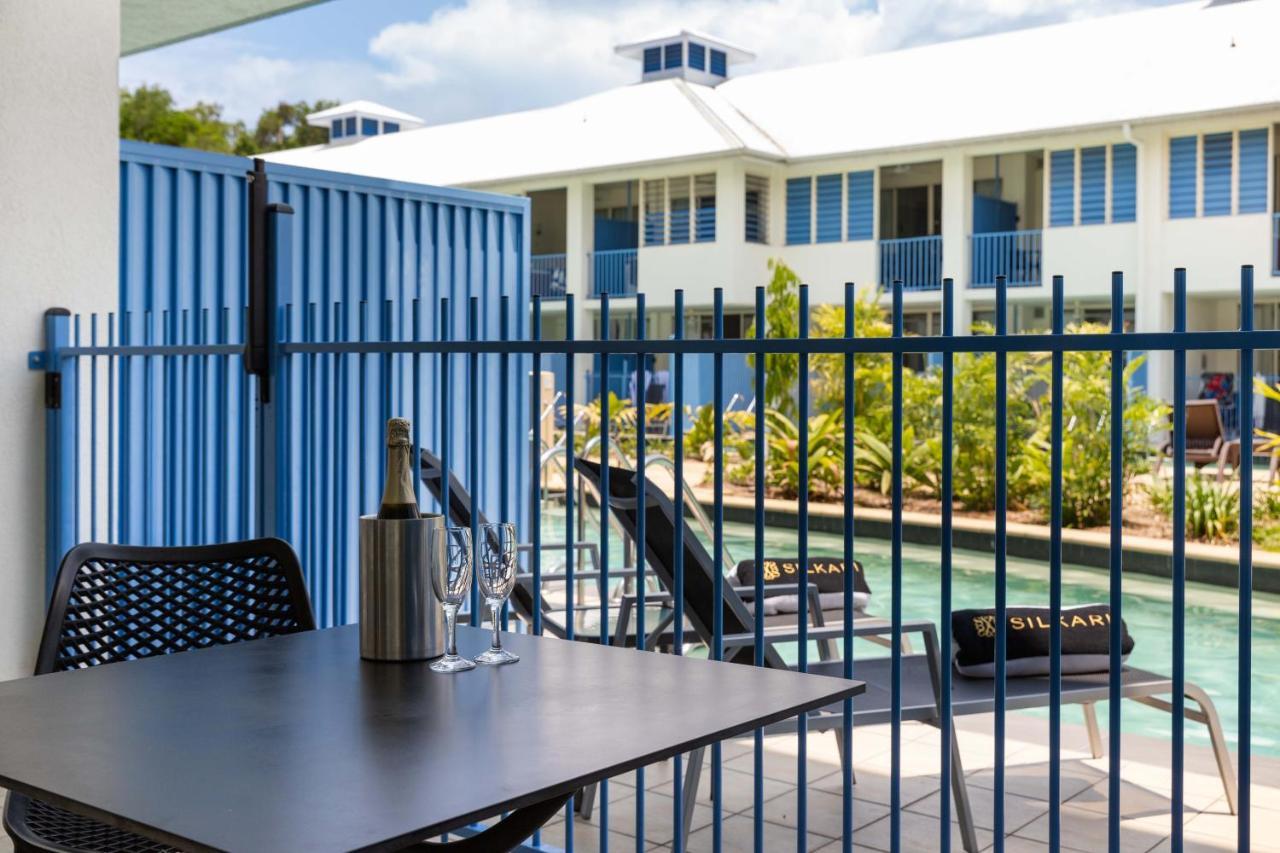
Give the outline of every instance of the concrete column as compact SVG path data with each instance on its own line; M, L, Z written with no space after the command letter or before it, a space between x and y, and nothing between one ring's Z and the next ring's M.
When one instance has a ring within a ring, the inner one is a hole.
M969 241L972 198L972 159L961 150L954 150L945 154L942 161L942 200L943 276L953 278L956 290L954 326L957 334L968 334L972 309L962 294L969 284Z
M570 183L566 189L566 280L568 289L575 297L574 336L580 340L592 337L590 254L593 247L594 186L588 182L579 180ZM582 404L588 400L585 375L590 368L591 359L580 357L575 359L574 391L576 400Z
M1134 294L1135 332L1166 331L1172 328L1172 302L1171 297L1173 271L1159 269L1161 229L1166 214L1165 205L1167 181L1165 146L1162 132L1147 129L1132 132L1132 142L1137 148L1137 220L1140 250L1137 269L1126 271L1126 288ZM1148 356L1146 376L1148 392L1159 399L1172 400L1172 354L1167 352L1150 352Z
M120 20L118 0L84 3L73 0L0 0L0 18L5 36L0 65L0 235L0 286L5 302L0 327L0 449L6 464L0 479L0 542L5 542L5 559L0 562L0 680L31 674L39 634L45 616L43 375L26 369L26 352L43 348L42 319L45 309L58 305L79 313L114 309L118 291L118 65Z

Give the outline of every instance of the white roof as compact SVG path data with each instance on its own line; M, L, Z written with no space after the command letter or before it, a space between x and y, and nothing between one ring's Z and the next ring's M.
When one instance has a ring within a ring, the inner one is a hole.
M1280 0L1253 0L1209 7L1204 1L980 37L817 65L739 77L718 87L725 97L770 134L793 159L1098 126L1280 103L1280 68L1276 62L1276 34L1280 32Z
M783 153L718 94L718 89L689 83L677 78L623 87L549 108L431 127L364 139L358 146L316 146L273 153L267 159L297 165L414 182L450 185L483 183L540 174L595 170L623 164L680 159L751 150L775 158Z
M1280 72L1275 60L1274 35L1280 31L1280 0L1253 0L1209 7L1199 2L963 40L797 68L740 76L714 88L673 79L621 87L554 107L425 128L366 140L358 146L321 146L269 154L268 159L325 169L434 184L474 184L740 152L784 161L1115 124L1280 104Z
M402 121L423 124L424 119L369 100L353 100L306 116L308 123L322 123L329 119L356 113L382 118L397 119Z

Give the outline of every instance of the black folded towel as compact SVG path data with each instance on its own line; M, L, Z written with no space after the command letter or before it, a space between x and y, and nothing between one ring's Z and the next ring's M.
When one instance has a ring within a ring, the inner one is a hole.
M1110 667L1109 647L1110 611L1106 604L1089 604L1062 609L1062 673L1069 674L1108 672ZM1006 671L1009 676L1047 675L1050 671L1050 609L1046 607L1007 607L1007 656ZM993 677L995 673L995 648L996 626L994 609L955 610L952 615L953 650L956 670L964 675L976 677ZM1121 660L1126 660L1133 648L1134 642L1122 620Z
M845 566L843 558L809 557L808 562L808 582L817 586L822 610L840 609L843 605ZM795 588L800 578L800 563L798 558L773 559L764 560L764 584L767 590L781 588ZM762 607L764 615L799 612L799 599L797 594L785 595L767 595ZM871 594L861 562L854 560L853 568L854 609L865 610ZM738 563L736 570L739 585L752 586L755 582L755 560L747 559Z

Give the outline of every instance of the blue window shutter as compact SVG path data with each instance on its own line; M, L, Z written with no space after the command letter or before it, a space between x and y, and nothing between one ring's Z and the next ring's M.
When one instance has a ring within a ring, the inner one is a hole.
M716 230L716 177L714 173L695 176L693 180L694 188L695 218L695 241L700 242L711 242L715 240Z
M1231 191L1233 134L1229 132L1204 135L1203 192L1203 215L1208 216L1231 215Z
M874 172L870 170L849 173L847 177L848 185L847 239L852 241L873 239L874 234L873 228L874 218Z
M710 72L714 75L723 77L727 75L727 57L725 52L720 50L712 49L710 52Z
M662 179L644 181L643 188L645 209L644 222L644 242L646 246L664 245L666 236L666 181Z
M1169 159L1170 163L1169 204L1169 218L1182 218L1195 217L1197 212L1197 191L1196 186L1197 150L1198 140L1194 135L1170 139Z
M341 138L343 135L343 121L340 119L334 119L331 124L331 138Z
M678 42L665 45L664 51L664 68L668 69L681 67L683 62L683 43Z
M821 175L816 178L816 242L837 242L841 240L841 216L842 174L837 174Z
M1252 213L1265 212L1267 208L1267 185L1268 129L1263 128L1241 131L1239 137L1238 213Z
M701 70L705 70L705 64L706 60L705 53L705 47L701 44L693 42L689 42L688 47L688 64L690 68Z
M383 122L382 127L383 134L399 132L400 128L399 124L395 122Z
M1075 224L1075 206L1074 202L1075 182L1075 149L1051 151L1050 160L1051 173L1050 180L1050 226L1070 226Z
M1106 146L1097 146L1080 149L1081 160L1080 173L1081 192L1080 197L1080 224L1096 224L1105 222Z
M378 121L370 118L363 118L361 121L361 135L371 136L378 134Z
M786 244L806 244L811 242L811 205L812 179L807 177L788 179L786 183Z
M662 66L662 55L661 48L657 47L651 47L644 50L643 59L643 69L644 73L660 71Z
M345 118L345 135L350 136L356 135L356 120L354 116Z
M1129 142L1112 145L1112 200L1111 221L1115 223L1132 222L1136 220L1136 147Z

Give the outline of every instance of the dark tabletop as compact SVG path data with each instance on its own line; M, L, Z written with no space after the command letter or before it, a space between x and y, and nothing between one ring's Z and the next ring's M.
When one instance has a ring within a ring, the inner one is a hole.
M346 627L0 683L0 784L178 846L243 851L387 849L569 792L583 785L862 692L858 682L521 635L504 635L504 643L523 658L518 664L451 675L432 674L425 664L370 663L359 660L357 626ZM473 656L488 646L488 631L459 629L460 653Z

